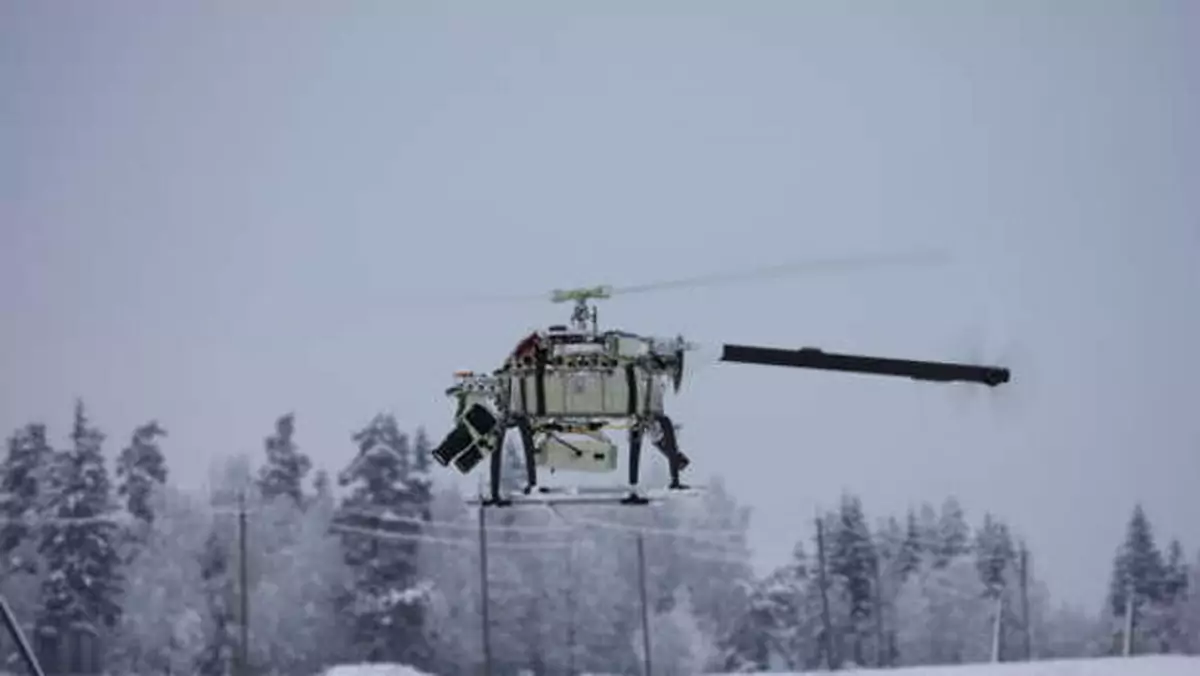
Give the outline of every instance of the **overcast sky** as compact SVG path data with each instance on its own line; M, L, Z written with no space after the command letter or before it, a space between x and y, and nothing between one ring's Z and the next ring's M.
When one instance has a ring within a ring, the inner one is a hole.
M442 393L456 368L493 369L524 331L566 319L563 307L534 303L512 307L437 307L437 295L539 291L575 283L630 283L820 257L939 248L954 257L949 266L810 277L624 299L602 308L602 319L628 329L709 340L827 348L905 357L1008 360L1015 374L1008 392L980 393L905 381L722 365L702 373L672 406L697 475L720 474L755 512L753 542L764 566L782 561L818 506L833 506L842 489L858 492L875 516L957 493L975 522L992 509L1027 535L1039 569L1060 599L1098 604L1128 512L1141 499L1161 533L1200 548L1200 430L1195 379L1200 373L1200 98L1193 38L1200 14L1190 2L922 2L787 2L658 4L659 12L584 14L561 5L392 2L5 2L0 16L0 428L43 419L65 439L73 397L83 396L117 448L136 424L156 417L170 430L167 450L176 480L197 486L215 456L259 451L276 415L296 411L299 443L320 465L337 470L353 457L349 434L381 409L441 436L453 409Z

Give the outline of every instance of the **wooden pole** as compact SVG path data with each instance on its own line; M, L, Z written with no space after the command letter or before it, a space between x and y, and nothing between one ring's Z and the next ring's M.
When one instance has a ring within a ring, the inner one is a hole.
M577 587L574 571L574 538L572 538L570 546L566 550L567 604L567 620L568 676L574 676L576 667L576 642L577 638L576 621L576 603L575 594Z
M1027 546L1022 542L1020 547L1019 558L1020 571L1019 569L1020 596L1022 623L1023 653L1026 661L1032 660L1032 628L1030 622L1030 614L1028 592L1028 572L1029 560Z
M1001 661L1001 638L1003 627L1003 623L1002 619L1004 608L1003 593L999 591L995 597L991 653L991 662L996 663Z
M873 611L875 623L875 641L876 667L885 667L890 659L890 655L884 644L884 628L881 580L880 558L878 554L874 557L873 580Z
M1123 638L1123 656L1128 657L1132 655L1133 647L1133 640L1132 636L1134 621L1134 587L1132 583L1127 583L1126 588L1125 611Z
M490 643L489 592L487 548L486 523L486 508L481 504L478 509L478 526L480 570L481 636L483 651L483 676L490 676L492 672L492 656Z
M636 539L638 566L639 586L644 658L643 662L644 676L652 676L651 641L650 637L645 558L643 533L638 532Z
M238 505L239 595L239 628L240 632L239 649L239 675L244 676L249 676L250 672L249 643L249 615L248 532L246 498L244 487L239 493Z

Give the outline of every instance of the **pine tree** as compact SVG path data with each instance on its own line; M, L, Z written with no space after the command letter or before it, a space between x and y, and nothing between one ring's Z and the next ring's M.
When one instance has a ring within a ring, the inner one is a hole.
M315 474L313 484L313 492L318 501L332 496L332 486L328 471L324 469L320 469Z
M990 630L993 607L984 597L984 590L973 562L966 557L957 557L940 567L935 561L928 561L906 582L897 599L897 644L905 665L959 664L987 660L990 644Z
M89 424L82 401L76 403L71 449L56 454L53 476L54 492L49 502L48 515L57 520L44 526L40 550L53 574L44 581L42 589L43 611L37 622L43 634L60 635L73 626L83 626L98 630L101 626L112 628L119 616L118 598L121 592L117 546L119 530L115 520L115 509L108 472L102 452L103 434Z
M1114 617L1121 618L1125 616L1127 604L1132 607L1134 632L1134 650L1140 650L1137 638L1141 632L1141 616L1149 605L1157 603L1162 599L1164 575L1164 566L1161 553L1155 542L1152 527L1141 505L1136 504L1127 526L1126 537L1114 558L1109 595L1110 606Z
M155 492L151 500L155 517L134 557L125 564L123 577L126 583L122 600L122 618L117 632L106 642L107 674L197 674L196 663L206 646L209 637L205 635L206 602L201 565L204 545L211 531L210 515L207 506L168 486Z
M1172 539L1168 547L1166 558L1163 568L1159 598L1144 611L1145 619L1143 623L1144 632L1157 648L1157 652L1170 653L1183 648L1188 644L1187 628L1187 601L1190 572L1183 550L1182 544L1176 539Z
M876 528L876 546L878 565L876 580L879 589L875 590L876 611L879 616L876 620L877 638L881 643L876 646L877 667L894 665L897 659L895 636L895 601L907 577L920 566L919 553L910 549L910 532L894 517L889 517Z
M423 614L428 588L417 577L417 542L407 539L385 539L369 535L349 533L345 535L346 561L354 571L353 598L346 600L347 610L354 618L354 641L360 660L398 662L421 668L432 660L423 637ZM339 483L351 490L341 504L339 522L363 528L386 529L402 537L420 534L419 522L428 515L428 503L414 497L412 474L414 466L410 444L391 415L379 414L353 438L359 449L357 457L339 474Z
M696 618L686 590L676 589L669 610L658 611L652 621L656 630L650 648L655 673L660 673L666 676L691 676L705 672L705 667L711 657L711 641ZM644 648L639 629L631 638L630 644L639 660L643 659Z
M1179 647L1183 651L1189 654L1200 654L1200 552L1198 552L1189 568L1188 581L1187 587L1183 593L1184 597L1180 613L1180 625L1184 640Z
M313 479L311 483L312 493L305 496L304 508L323 504L336 506L333 493L332 485L332 481L327 470L323 469L318 469L313 474Z
M197 673L218 676L232 674L234 656L237 642L234 598L236 593L230 563L232 559L228 534L224 534L214 525L208 536L200 556L200 574L203 586L203 595L207 604L208 625L207 629L208 641L197 660Z
M250 458L241 455L220 459L209 482L213 488L208 501L216 513L199 554L199 566L205 602L207 606L205 634L208 640L197 660L197 673L215 676L227 676L233 672L235 655L238 643L237 586L236 572L237 560L237 508L241 499L248 496L253 488Z
M829 559L829 572L841 580L848 611L848 627L853 643L853 655L855 664L862 666L866 664L865 645L870 634L870 621L874 612L873 590L877 555L860 499L854 496L844 494L838 516L837 528L833 531Z
M300 452L293 440L295 429L294 415L290 413L279 417L275 424L275 433L265 439L266 463L260 468L258 482L260 493L268 502L285 495L291 497L295 504L300 505L304 504L303 482L312 466L308 456Z
M907 513L905 536L902 546L898 555L898 570L901 576L901 581L905 580L920 567L922 554L924 550L921 532L915 511L910 508Z
M343 615L333 610L352 581L339 535L330 532L335 505L309 497L307 505L299 505L287 499L251 504L252 516L248 525L249 603L252 610L250 660L252 664L283 674L314 674L331 661L338 661L346 651L350 628Z
M489 558L489 578L493 628L493 657L499 670L527 668L539 674L556 665L567 665L567 646L562 646L562 631L556 619L566 617L566 601L568 584L565 556L547 556L545 552L529 550L530 540L545 542L543 538L520 529L545 522L525 510L500 510L488 515L488 527L494 529L487 539L495 551ZM502 492L519 491L523 483L523 462L515 441L510 436L502 451Z
M1172 539L1169 543L1165 568L1163 592L1162 599L1164 603L1172 604L1183 600L1188 593L1189 581L1189 566L1186 560L1182 544L1178 539Z
M133 433L129 446L123 449L118 459L116 473L118 480L117 494L125 499L127 512L146 523L153 522L154 516L149 499L154 491L166 484L168 473L164 456L157 442L158 438L166 435L166 431L154 420L137 428Z
M994 599L1002 593L1006 586L1006 573L1015 567L1017 554L1008 526L1002 522L997 520L989 513L985 513L982 527L977 531L975 540L976 564L981 581L987 590L988 597Z
M825 661L822 645L824 641L820 593L814 569L816 562L808 556L802 542L797 542L791 560L753 585L749 598L748 610L728 642L725 668L732 671L760 670L815 670Z
M943 502L937 525L937 550L935 554L935 566L944 566L956 558L970 552L971 537L970 528L966 520L964 511L957 498L950 496Z
M432 501L433 479L430 470L433 447L424 428L419 426L413 440L412 451L413 465L408 479L410 508L413 512L421 515L424 520L429 520Z
M0 469L0 518L4 519L0 527L0 566L5 573L17 570L33 573L35 566L29 546L35 532L29 521L37 517L49 485L48 473L54 460L54 452L47 440L46 429L43 424L30 424L11 435L7 443L7 455Z

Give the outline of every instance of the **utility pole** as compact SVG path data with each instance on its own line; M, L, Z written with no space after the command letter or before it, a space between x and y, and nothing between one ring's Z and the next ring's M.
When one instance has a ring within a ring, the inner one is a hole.
M239 660L238 671L241 676L249 676L249 606L248 571L247 514L245 488L239 490L238 506L239 594L239 629L240 633L239 648Z
M834 653L834 638L828 597L826 575L826 564L823 520L819 514L816 519L818 559L818 582L821 593L823 634L824 638L823 645L830 670L837 670L840 666L840 660Z
M574 545L574 537L566 550L566 564L567 592L566 596L567 606L567 622L568 676L575 676L576 642L576 624L575 591L577 587L575 578L573 561L575 552Z
M884 644L884 629L880 562L880 558L877 553L874 559L873 576L873 606L875 625L875 638L876 666L881 668L887 665L884 663L890 661L890 655Z
M1123 656L1128 657L1132 655L1133 649L1133 637L1132 637L1134 622L1134 585L1130 582L1126 584L1125 603L1125 611L1123 639Z
M492 668L492 659L490 639L489 598L486 523L486 508L480 503L478 515L479 552L480 568L481 624L481 637L484 655L483 672L484 676L490 676Z
M641 615L643 640L644 664L644 676L652 676L651 642L649 628L649 618L647 594L646 571L643 533L639 531L636 537Z
M1022 624L1023 650L1026 662L1032 660L1032 629L1030 623L1030 618L1028 592L1028 571L1029 561L1027 545L1022 541L1020 546L1019 559L1019 577Z
M994 606L993 630L991 652L991 662L996 663L1001 662L1001 639L1003 627L1003 623L1002 619L1004 610L1003 592L998 590L996 594Z

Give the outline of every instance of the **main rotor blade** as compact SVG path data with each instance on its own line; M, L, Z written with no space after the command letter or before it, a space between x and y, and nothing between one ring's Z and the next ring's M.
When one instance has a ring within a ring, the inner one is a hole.
M951 259L946 253L935 251L920 251L911 253L869 255L803 260L752 269L665 280L635 285L612 287L611 295L620 295L729 284L767 279L814 274L863 270L892 266L934 266L948 263Z
M609 295L624 295L723 285L786 277L858 271L887 267L913 267L942 265L952 260L946 253L935 251L918 251L906 253L865 255L801 260L749 269L678 278L631 285L609 287ZM405 306L439 307L472 306L543 302L551 299L551 292L538 293L490 294L441 294L410 296L400 299Z

